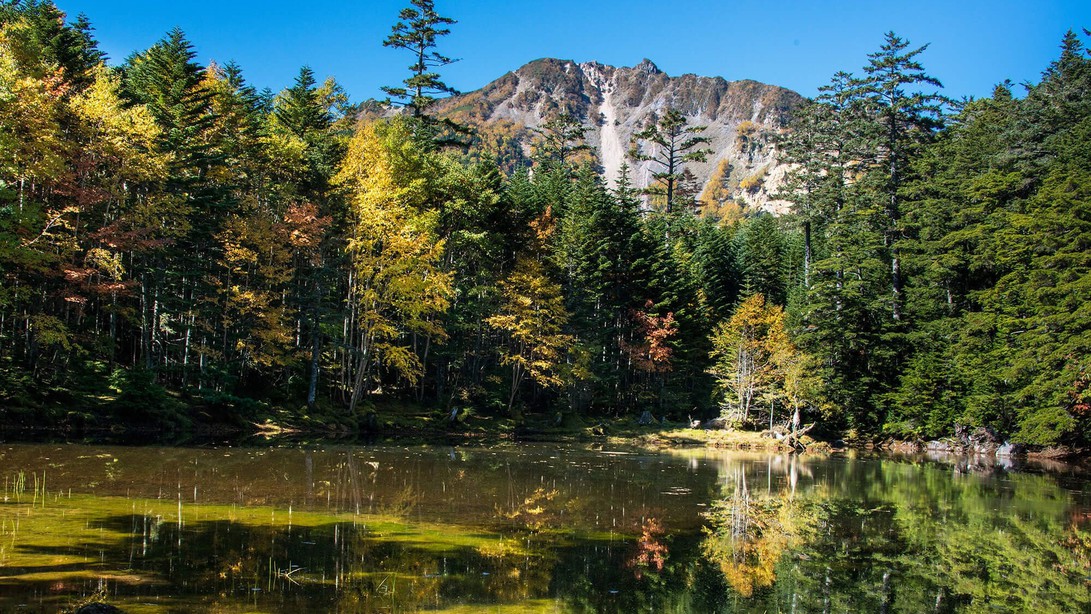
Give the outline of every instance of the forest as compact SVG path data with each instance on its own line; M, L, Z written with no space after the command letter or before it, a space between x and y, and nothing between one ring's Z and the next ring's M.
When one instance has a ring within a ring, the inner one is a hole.
M689 182L684 166L707 155L702 129L671 109L651 121L630 154L662 165L650 187L636 185L626 174L608 186L583 139L583 118L559 115L542 127L527 163L511 169L485 136L435 112L435 103L454 91L441 80L443 37L456 22L438 14L430 0L411 0L385 41L393 61L414 57L404 83L385 88L390 101L354 103L333 77L321 82L307 66L283 92L257 91L235 63L200 65L183 31L173 29L154 45L109 66L86 17L71 20L49 0L22 0L0 4L0 414L8 426L188 428L198 423L243 426L271 419L303 428L372 428L376 408L549 419L653 416L676 422L722 418L729 426L763 428L774 422L817 422L828 436L854 441L943 438L964 427L990 429L1003 439L1035 446L1084 445L1091 439L1091 62L1082 34L1070 32L1037 84L998 84L991 98L952 100L922 65L927 50L890 33L857 73L839 72L774 137L779 158L793 165L782 195L792 210L781 217L747 209L728 217Z

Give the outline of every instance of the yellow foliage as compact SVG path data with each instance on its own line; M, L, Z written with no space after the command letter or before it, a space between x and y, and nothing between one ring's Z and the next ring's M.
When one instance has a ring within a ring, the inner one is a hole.
M501 364L513 366L513 387L517 388L523 376L527 375L538 384L544 387L558 386L563 384L559 369L565 349L572 341L571 336L561 333L568 319L560 286L548 277L540 261L530 256L520 256L517 261L512 274L501 283L503 303L498 314L485 320L489 326L506 334L510 342L501 348Z
M59 93L50 91L47 81L40 76L25 74L16 59L16 48L9 31L12 25L0 30L0 177L21 181L30 179L47 180L60 175L64 170L67 148L60 122L62 108Z
M357 318L363 353L367 361L380 363L412 382L418 379L422 370L419 358L408 346L407 334L417 333L437 339L446 336L435 316L446 310L453 290L451 273L441 270L440 265L445 243L436 236L437 214L429 201L436 192L433 182L440 171L436 158L415 145L410 128L403 119L363 124L350 142L347 154L336 180L351 196L351 227L348 249L354 264L353 294L358 310Z
M307 167L305 157L307 146L305 141L289 131L269 131L260 138L262 147L267 153L272 169L277 176L295 180L302 178L303 170Z
M746 215L747 211L745 204L734 200L730 177L732 170L730 161L725 158L717 165L699 199L701 207L701 216L720 221L724 225L729 226L743 219Z
M731 318L716 327L712 340L714 365L710 371L717 378L719 386L725 393L724 414L728 419L745 421L752 406L758 398L776 399L785 403L789 408L798 411L818 398L821 384L815 359L803 352L792 342L786 327L784 309L776 305L768 306L760 293L746 299L736 310Z
M701 546L706 557L718 566L728 584L744 598L750 598L756 590L771 586L776 578L776 566L787 551L802 544L812 530L816 520L813 508L805 502L794 497L789 490L778 493L751 494L747 488L745 477L740 475L732 496L714 503L707 515L710 522Z
M245 215L234 215L226 221L224 230L217 236L223 247L224 263L231 273L232 284L224 294L224 315L227 322L241 333L235 349L254 364L265 366L283 366L291 363L298 351L294 342L293 315L284 300L284 289L292 278L291 252L288 247L286 226L275 222L267 212L255 211Z
M99 65L93 72L94 80L88 88L73 97L70 104L73 111L81 121L86 131L84 147L87 153L102 164L109 165L109 178L116 183L127 181L150 181L164 176L169 156L156 152L155 146L160 130L146 107L140 105L126 106L120 98L120 82L118 77L110 75L104 65Z
M724 408L724 416L734 421L746 421L756 400L772 387L778 378L776 356L786 355L787 350L782 347L789 342L785 328L785 314L780 306L767 306L763 295L755 294L746 299L736 310L730 320L717 326L712 339L714 365L711 371L716 377L727 398Z
M753 175L747 177L742 180L739 185L740 189L747 192L754 193L760 189L763 183L767 170L765 166L756 171Z
M120 281L123 277L125 271L121 254L117 253L101 248L93 248L87 251L85 258L85 262L90 266L94 267L115 281Z

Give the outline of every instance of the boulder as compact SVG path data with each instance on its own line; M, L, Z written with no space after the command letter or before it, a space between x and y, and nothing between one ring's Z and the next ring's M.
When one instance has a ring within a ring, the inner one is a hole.
M947 452L952 450L953 446L949 442L938 440L934 440L926 443L925 448L926 450L936 452Z
M718 417L708 421L703 427L710 430L722 430L727 428L727 420L722 417Z

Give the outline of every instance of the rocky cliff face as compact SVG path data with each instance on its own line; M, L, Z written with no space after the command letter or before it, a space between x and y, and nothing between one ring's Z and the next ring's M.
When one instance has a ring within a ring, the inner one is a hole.
M803 102L803 98L791 90L747 80L730 82L718 77L668 76L647 59L631 68L544 58L527 64L476 91L443 101L441 113L482 130L498 150L506 146L520 149L523 155L530 155L535 129L560 114L568 113L580 119L588 130L587 136L608 181L614 182L623 163L632 166L632 181L643 188L658 167L649 162L636 162L628 157L633 135L669 107L680 110L692 125L703 125L713 153L706 162L686 165L703 187L702 200L715 207L731 207L744 202L748 207L779 212L785 205L772 198L784 175L784 168L777 163L771 137L786 124L793 110Z

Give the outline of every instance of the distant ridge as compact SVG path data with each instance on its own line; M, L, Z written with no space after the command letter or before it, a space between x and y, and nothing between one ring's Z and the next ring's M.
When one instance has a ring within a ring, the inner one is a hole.
M776 161L771 137L785 126L795 109L804 102L803 97L791 90L750 80L728 81L719 77L704 77L688 74L671 78L647 58L633 67L618 68L594 62L577 63L569 60L547 58L536 60L506 74L478 90L442 101L440 113L479 129L517 149L514 154L528 156L535 128L563 112L581 119L608 181L614 181L623 162L630 163L632 181L642 188L648 181L653 168L649 162L637 163L627 158L632 136L664 109L671 106L681 111L693 125L706 125L713 152L706 163L689 164L707 198L721 205L727 201L742 201L752 208L778 212L786 206L771 197L783 180L785 168Z

